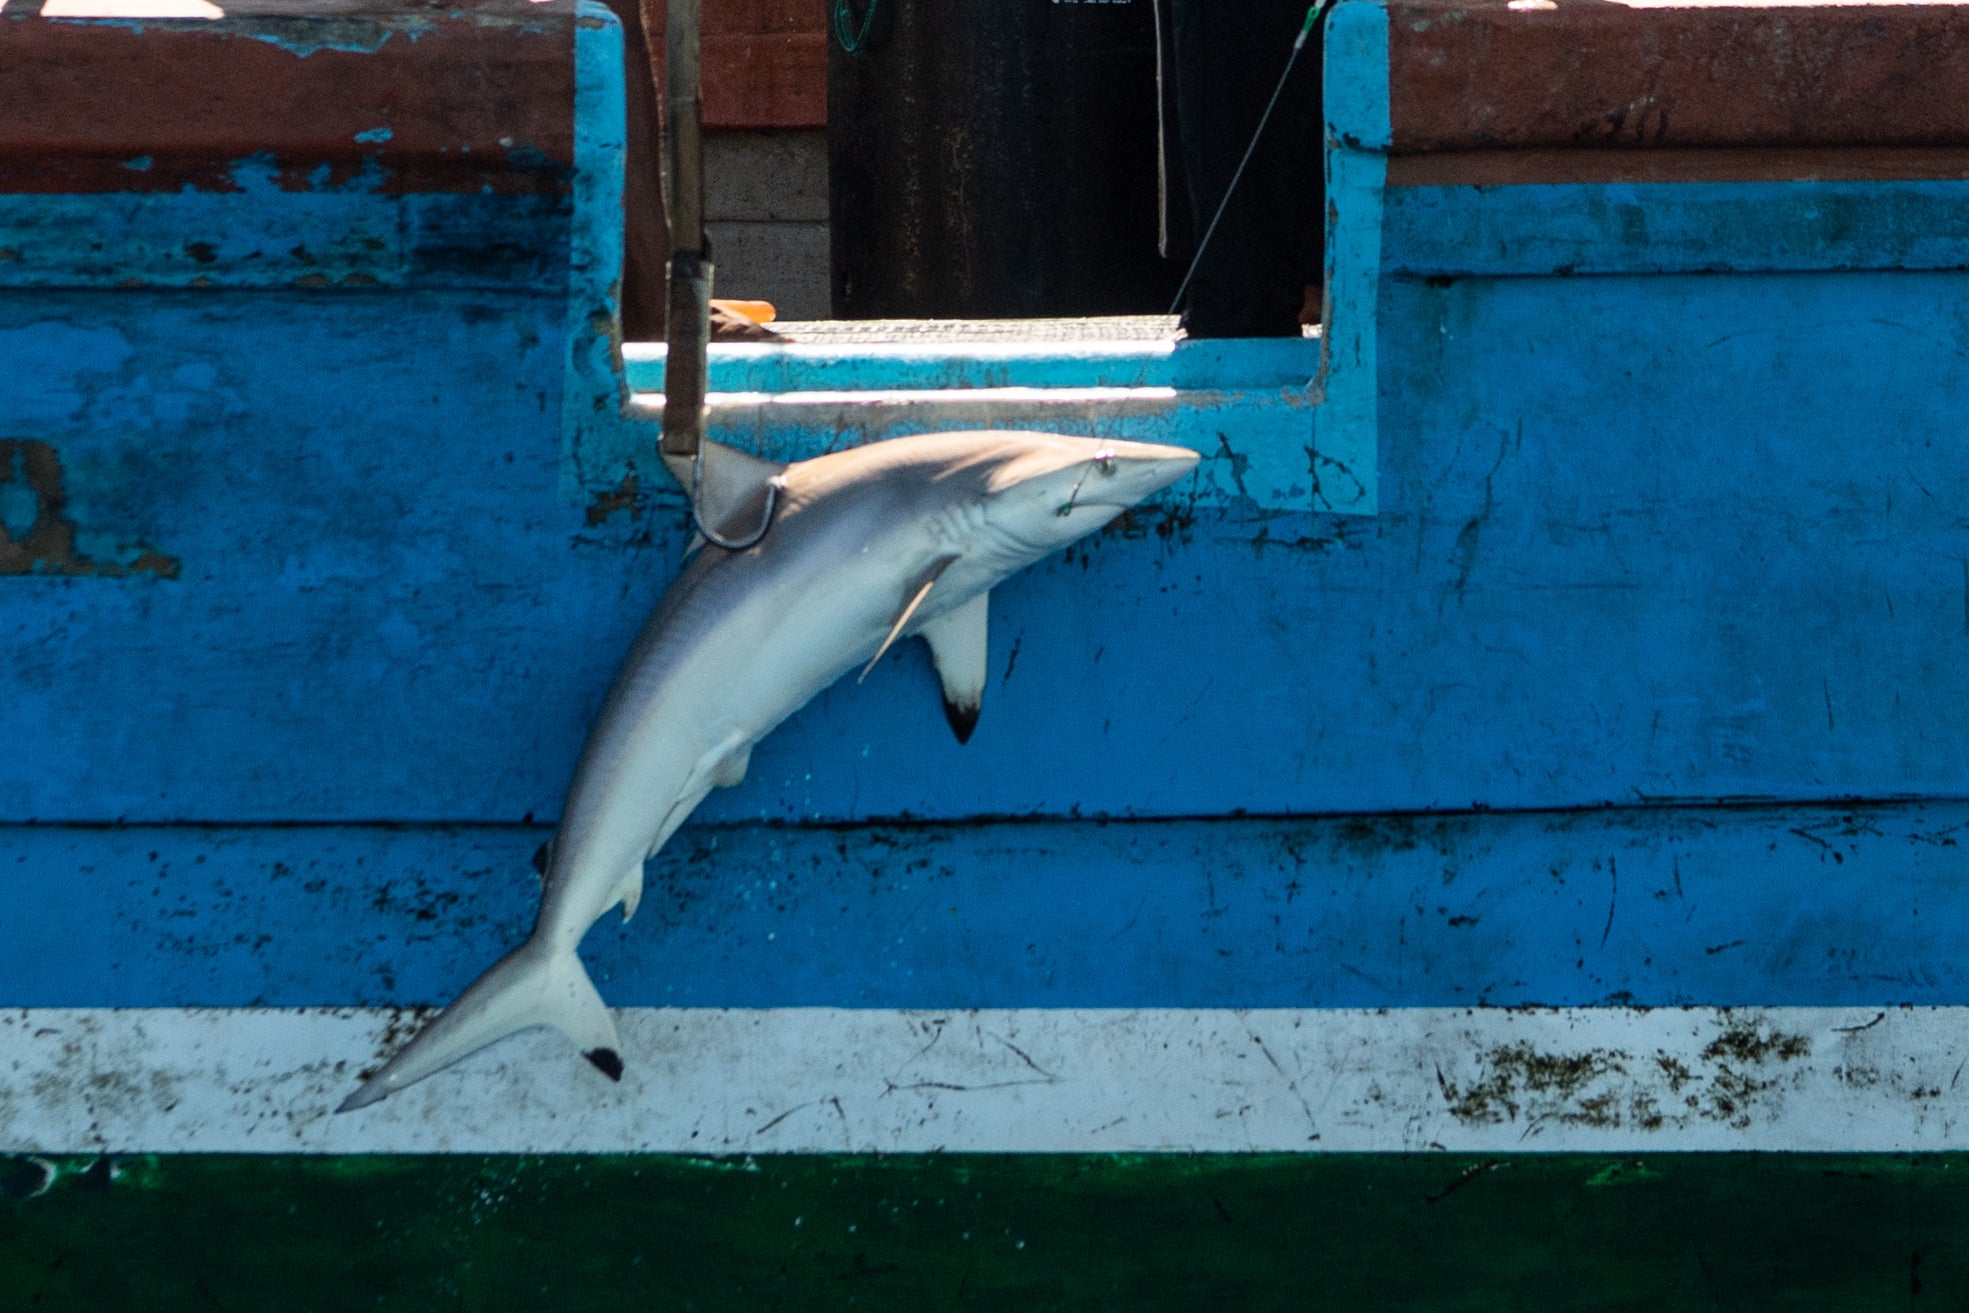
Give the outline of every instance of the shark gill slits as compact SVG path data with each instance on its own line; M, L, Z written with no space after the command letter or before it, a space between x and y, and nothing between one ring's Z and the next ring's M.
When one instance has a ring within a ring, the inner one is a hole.
M588 1061L611 1080L620 1082L624 1071L624 1065L619 1055L613 1048L598 1048L593 1050L585 1051L583 1055Z

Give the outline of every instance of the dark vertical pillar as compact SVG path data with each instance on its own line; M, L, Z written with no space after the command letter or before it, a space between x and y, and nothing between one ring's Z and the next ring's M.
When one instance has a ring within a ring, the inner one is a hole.
M622 24L624 41L627 132L624 199L625 258L621 296L622 330L626 339L644 341L662 339L665 329L665 270L669 257L669 233L661 188L660 157L660 123L655 75L660 62L652 53L640 0L607 0Z
M1188 207L1171 228L1201 242L1248 148L1251 156L1198 261L1184 301L1184 326L1193 337L1297 336L1305 288L1320 283L1323 195L1320 44L1315 33L1280 85L1306 14L1308 0L1164 0L1170 20L1165 73L1178 185L1171 207ZM1171 254L1190 261L1194 246L1172 242ZM1275 90L1278 98L1268 122L1263 116Z
M1000 317L1162 312L1181 273L1157 252L1157 110L1154 22L1149 0L875 0L875 16L863 49L851 53L832 39L829 57L830 207L834 312L843 317ZM865 0L850 0L854 15L865 13Z

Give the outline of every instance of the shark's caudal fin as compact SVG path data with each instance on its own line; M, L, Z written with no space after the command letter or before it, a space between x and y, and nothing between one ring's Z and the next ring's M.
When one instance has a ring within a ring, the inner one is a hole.
M616 1081L622 1074L615 1023L574 951L555 947L543 940L530 940L501 959L337 1108L337 1113L361 1109L460 1060L501 1039L531 1027L545 1025L557 1029L577 1046L594 1066Z

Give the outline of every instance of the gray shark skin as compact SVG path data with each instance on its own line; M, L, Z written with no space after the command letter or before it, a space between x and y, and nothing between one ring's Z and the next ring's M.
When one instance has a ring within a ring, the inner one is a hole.
M581 937L613 905L632 916L642 893L643 866L712 789L742 781L753 745L822 690L858 667L865 675L895 640L914 635L928 640L942 681L946 713L960 740L970 737L985 687L987 593L1000 581L1087 534L1193 470L1198 456L1183 448L996 430L896 438L779 467L718 447L718 461L778 485L772 526L759 543L741 550L701 545L660 601L619 672L581 756L550 853L539 915L530 939L496 963L337 1109L358 1110L515 1032L539 1025L555 1027L612 1080L623 1072L614 1021L576 954Z

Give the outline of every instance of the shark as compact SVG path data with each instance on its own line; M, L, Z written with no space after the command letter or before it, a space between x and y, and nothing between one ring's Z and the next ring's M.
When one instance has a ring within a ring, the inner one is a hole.
M1198 453L1181 447L1030 432L980 431L898 437L782 465L707 441L705 466L721 471L720 513L707 523L700 500L698 530L680 574L662 596L617 674L580 756L545 864L540 909L531 936L496 962L340 1104L338 1113L364 1108L517 1032L543 1026L559 1031L598 1071L619 1082L624 1068L614 1019L577 955L589 928L615 906L632 917L642 894L644 866L712 790L742 782L754 746L816 695L852 671L866 676L897 641L913 636L927 641L938 675L947 719L959 742L968 741L979 719L987 678L987 620L990 590L1013 574L1090 534L1194 470Z

